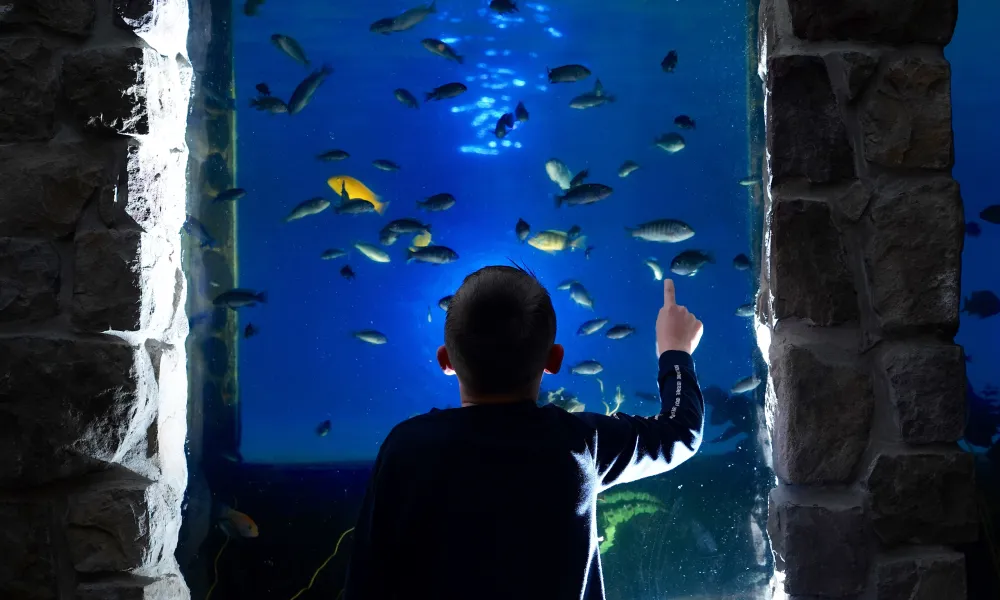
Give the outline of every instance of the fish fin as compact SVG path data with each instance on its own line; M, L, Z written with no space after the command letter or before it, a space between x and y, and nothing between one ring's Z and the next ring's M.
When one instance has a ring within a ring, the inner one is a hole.
M379 202L377 195L374 199L373 206L375 207L375 211L380 215L384 214L390 202Z
M436 0L432 0L432 1L428 7L427 6L427 11L430 13L435 13L437 12L436 5Z
M572 251L578 250L585 247L587 236L582 235L569 242L569 246Z
M268 300L268 294L266 290L260 292L256 295L256 299L262 304L266 304Z
M325 63L321 68L320 72L324 75L329 75L333 73L334 71L333 67L328 63Z
M604 96L604 91L603 86L599 78L598 78L595 83L594 87L593 92L596 96Z
M434 93L432 92L426 92L425 95L425 102L428 101L432 100L434 97Z

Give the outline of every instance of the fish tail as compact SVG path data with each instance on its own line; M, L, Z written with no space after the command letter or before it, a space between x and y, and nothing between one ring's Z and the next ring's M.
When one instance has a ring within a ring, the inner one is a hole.
M434 97L434 92L426 92L425 95L425 102L428 101L432 100Z
M379 202L376 196L374 200L373 205L376 212L380 215L384 214L385 211L390 203L388 202Z
M266 304L268 300L268 295L267 291L261 291L256 295L256 299L262 304Z

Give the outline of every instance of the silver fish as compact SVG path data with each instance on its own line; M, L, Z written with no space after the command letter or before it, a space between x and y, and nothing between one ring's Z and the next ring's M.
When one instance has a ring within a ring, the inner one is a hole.
M380 263L386 263L390 262L390 257L386 252L374 245L362 242L356 242L354 245L359 251L372 261Z
M662 268L654 258L649 258L644 263L652 270L653 274L655 280L660 281L663 279L663 272Z
M345 256L346 256L346 252L344 250L331 248L323 251L321 255L321 259L326 260L331 260Z
M655 145L665 151L672 154L680 151L685 148L686 144L684 139L680 134L674 133L669 133L660 136L654 141Z
M407 90L402 88L397 88L394 92L394 97L404 106L408 108L418 109L419 105L415 96Z
M615 96L606 93L600 80L598 79L593 90L575 97L571 100L569 106L575 109L585 109L597 107L609 103L615 102Z
M213 301L214 306L225 306L232 309L254 306L267 303L267 292L241 288L235 288L218 295Z
M280 50L295 61L307 66L309 65L309 61L304 51L299 43L293 38L289 36L280 34L273 34L270 39L273 44Z
M372 162L372 165L379 169L384 171L391 172L399 171L401 168L400 166L392 161L384 159L377 159Z
M589 294L582 284L574 283L570 287L570 296L573 301L582 306L591 310L593 310L593 301Z
M739 317L748 318L753 317L755 312L755 307L753 303L748 303L738 307L735 312L735 315Z
M609 321L608 319L600 318L586 321L578 328L577 335L583 336L590 335L598 331L606 325Z
M618 171L618 175L620 178L624 178L641 167L638 164L631 160L627 160L619 167Z
M329 201L321 197L315 197L298 204L289 214L285 219L286 223L319 213L328 208L331 204Z
M732 394L739 394L751 391L760 385L761 380L754 376L750 376L737 381L730 390Z
M378 345L386 344L388 340L386 335L375 330L363 330L352 333L354 337L369 344Z
M579 285L578 281L572 279L568 279L562 281L558 284L556 289L565 291L570 289L572 285L576 284Z
M603 371L603 366L598 362L594 360L586 360L578 363L571 368L571 373L578 375L597 375Z
M590 204L595 203L608 197L613 193L612 187L597 183L584 183L570 188L564 195L556 196L556 206L560 207L564 204L569 206Z
M408 10L393 19L391 31L395 32L399 32L408 30L420 23L432 14L436 13L436 0L425 6L419 6Z
M679 254L672 260L670 268L672 273L683 276L694 276L704 265L715 263L714 259L710 254L700 250L685 250Z
M430 246L415 248L407 250L407 262L424 262L437 265L446 264L456 261L459 257L455 251L447 247L430 245Z
M366 200L358 199L354 199L355 200L342 201L334 207L334 212L337 214L346 214L353 215L369 213L375 213L375 206Z
M555 183L563 190L569 190L572 174L566 165L558 159L553 158L546 161L545 166L546 172L550 179Z
M695 233L691 227L682 221L671 219L661 219L641 224L634 228L626 228L632 237L648 241L655 242L675 243L684 241L692 237Z
M288 103L288 114L294 115L302 111L310 101L327 76L333 73L333 69L329 65L325 65L320 69L314 71L303 80L295 89Z
M635 329L629 325L625 324L621 324L611 327L606 333L607 338L615 340L622 339L629 336L635 332Z

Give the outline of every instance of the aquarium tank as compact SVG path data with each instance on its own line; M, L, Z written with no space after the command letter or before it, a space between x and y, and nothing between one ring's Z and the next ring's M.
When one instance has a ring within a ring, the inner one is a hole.
M457 381L442 374L436 360L449 299L467 274L486 265L518 264L532 271L551 293L567 368L544 378L539 400L568 410L653 416L659 411L653 329L665 277L675 280L678 298L706 324L696 363L707 406L704 441L697 456L667 475L611 488L598 498L598 528L607 595L612 600L765 597L774 568L765 530L767 492L774 483L763 413L764 366L751 329L758 272L763 134L761 84L756 72L756 2L741 0L684 1L377 0L362 2L192 0L192 23L204 45L190 50L198 77L189 133L192 183L184 232L190 315L190 479L178 557L195 598L335 598L342 588L353 524L379 444L396 424L420 413L459 406Z

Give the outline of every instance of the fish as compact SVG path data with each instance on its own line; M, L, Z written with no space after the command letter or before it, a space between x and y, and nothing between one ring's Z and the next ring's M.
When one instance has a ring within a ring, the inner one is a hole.
M334 149L322 153L316 156L319 160L328 162L344 160L350 157L349 153L343 150L338 149Z
M745 187L751 187L757 184L760 177L751 175L743 178L738 181L739 185Z
M314 71L303 80L294 90L288 104L288 115L294 115L302 111L308 104L315 93L329 75L333 73L333 68L325 64L322 68Z
M576 96L570 101L569 106L575 109L585 109L592 108L615 102L616 98L612 95L606 94L600 79L597 79L594 87L592 91Z
M369 201L358 199L353 199L346 201L342 201L335 206L334 211L337 214L344 214L355 215L376 212L375 208Z
M570 287L570 296L573 301L579 305L589 309L593 311L593 301L585 287L581 283L574 282Z
M344 265L340 271L340 275L346 279L351 280L355 279L355 274L349 265Z
M394 96L404 107L415 109L419 109L419 105L416 97L412 93L405 89L401 88L394 89Z
M270 96L271 94L268 84L263 82L256 84L255 89L261 94L265 96Z
M573 284L578 284L579 282L573 279L568 279L560 282L557 286L557 290L565 291L570 289Z
M739 306L735 311L735 315L739 317L748 318L753 317L755 312L755 307L753 303L748 303Z
M373 345L379 345L386 344L388 340L384 334L375 330L368 330L354 331L353 336L360 340Z
M585 409L585 405L578 401L577 397L572 393L560 387L558 390L541 392L539 402L542 404L551 404L568 412L573 413L583 412ZM544 401L540 400L544 396Z
M392 161L384 159L376 159L371 163L377 168L383 171L392 172L400 171L401 167Z
M256 523L246 514L226 506L222 506L218 513L217 520L221 530L230 538L257 538L259 535L259 529Z
M636 397L643 401L659 403L661 402L660 397L656 394L651 393L647 392L637 391L633 393Z
M213 200L213 203L231 202L242 199L247 195L247 190L240 188L231 188L217 194Z
M331 202L321 197L315 197L298 204L289 214L284 220L286 223L319 213L327 209L331 204Z
M982 290L972 292L971 296L965 297L963 306L961 312L976 316L982 319L997 315L1000 311L1000 300L995 293L989 290Z
M696 129L696 122L690 117L686 115L679 115L674 119L674 123L678 128L691 130Z
M345 256L347 254L344 250L332 248L325 250L321 253L321 259L326 260L331 260Z
M555 198L557 208L565 204L569 206L592 204L609 197L613 192L612 188L602 184L591 183L587 184L581 184L571 188L563 195L557 195Z
M430 92L425 93L425 99L428 101L433 100L437 101L456 97L466 92L468 88L464 84L456 82L445 84L436 88Z
M422 262L439 265L451 263L457 260L460 256L453 250L444 246L426 246L428 247L407 250L406 259L407 263L415 262Z
M259 329L251 323L248 323L244 329L243 335L244 339L248 339L258 334L259 333Z
M488 7L499 14L507 14L520 11L513 0L491 0Z
M545 163L546 172L550 179L555 183L563 190L569 190L572 177L572 174L566 165L558 159L552 158Z
M700 250L685 250L677 255L672 261L670 267L670 271L675 274L683 276L693 276L703 267L707 264L714 264L714 259L711 254Z
M985 221L994 224L1000 224L1000 204L996 204L988 206L979 213L979 217Z
M393 19L392 32L398 32L405 31L411 29L423 21L430 15L436 13L436 0L425 6L419 6L408 10Z
M548 82L552 84L559 83L570 83L579 81L591 75L591 71L586 66L575 64L570 64L551 69L547 69Z
M571 373L577 375L586 375L590 376L600 374L603 370L603 366L597 360L585 360L578 363L571 368Z
M447 312L450 302L454 295L443 296L438 302L438 305L440 309Z
M412 239L410 247L412 249L420 248L430 246L432 241L432 236L429 230L418 234Z
M518 219L518 221L515 226L515 233L519 241L523 243L529 237L530 233L530 226L527 222L522 219Z
M606 325L610 320L603 318L589 320L580 325L577 331L577 336L583 336L590 335L598 331Z
M677 153L685 148L686 144L685 140L680 134L674 133L667 133L656 138L654 144L661 149L671 154Z
M270 39L273 44L286 55L305 66L309 66L310 62L300 44L293 38L289 36L281 34L273 34Z
M429 233L432 230L430 225L423 224L414 219L396 219L385 226L387 230L400 235Z
M566 234L569 241L571 241L581 237L582 233L582 228L577 225L572 225Z
M381 229L379 233L379 240L381 244L387 246L392 245L398 240L399 234L392 231L386 226Z
M375 262L382 263L386 263L390 262L390 258L388 254L380 248L374 245L363 242L357 242L353 245L365 256Z
M641 224L634 228L626 227L626 231L634 238L641 239L646 241L668 243L677 243L691 238L695 233L691 227L682 221L671 219L660 219Z
M370 25L369 31L373 33L377 33L385 35L389 35L394 31L395 23L395 19L390 17L377 20Z
M505 119L506 115L503 115L497 122L494 129L494 134L498 139L502 139L506 137L508 130L505 124Z
M449 60L454 60L460 64L464 63L464 58L458 54L450 45L440 40L432 38L426 38L421 41L422 46L431 53Z
M317 436L322 437L327 436L330 432L332 428L332 424L330 420L325 420L317 426L316 431Z
M635 329L631 326L627 324L620 324L612 327L605 334L607 338L614 340L623 339L635 333Z
M691 532L695 540L695 544L697 549L704 554L712 555L718 553L718 546L710 532L697 520L690 521Z
M214 306L225 306L229 308L234 309L245 307L252 307L258 304L267 304L267 291L256 291L251 289L241 288L234 288L220 294L213 301Z
M631 160L627 160L618 168L618 175L620 178L624 178L640 168L638 164Z
M328 186L336 192L341 194L346 193L351 200L363 200L371 204L375 212L383 215L390 202L381 202L379 197L361 182L355 178L344 175L339 175L327 179Z
M586 236L582 236L573 240L569 240L565 232L554 230L546 230L536 234L528 239L527 243L531 246L539 250L553 254L566 249L575 250L581 249L585 247Z
M427 319L428 323L432 323L432 313L430 307L428 307L427 312Z
M570 184L571 189L580 185L583 184L586 179L589 175L589 169L584 169L578 173L571 179Z
M655 281L661 281L663 278L663 272L662 268L654 258L648 258L644 263L652 270Z
M429 197L422 201L417 201L417 207L421 209L434 212L447 210L456 204L456 199L451 194L445 193L440 193Z
M272 96L262 96L260 97L251 99L249 105L259 111L266 112L273 114L285 114L289 111L286 103L280 99Z
M730 392L734 394L742 394L751 391L760 385L761 381L755 376L750 376L737 381L731 388Z
M678 53L674 50L672 50L667 53L665 57L661 62L661 68L664 72L669 73L673 73L678 63Z
M524 102L518 102L517 106L516 106L514 115L518 122L525 122L529 120L529 114L523 103Z
M741 253L734 257L733 262L733 267L737 270L744 271L750 269L751 265L750 259L746 255Z
M210 234L205 225L191 215L187 215L181 230L196 241L201 249L206 249L216 248L218 244L214 237Z
M967 222L965 225L965 232L967 236L974 237L979 237L981 234L981 228L979 224L973 221L974 222Z

